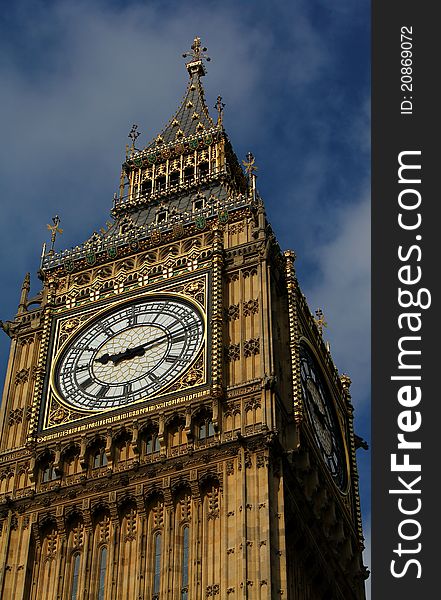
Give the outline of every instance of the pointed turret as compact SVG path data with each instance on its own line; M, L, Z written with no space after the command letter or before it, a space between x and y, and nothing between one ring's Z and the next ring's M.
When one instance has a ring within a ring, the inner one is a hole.
M224 105L219 95L215 108L218 112L217 123L213 120L207 107L201 79L207 72L203 61L209 61L205 47L201 46L200 38L196 36L189 52L182 55L190 58L186 65L190 78L182 101L178 109L161 132L142 150L135 149L135 141L139 134L135 124L129 135L132 140L132 145L127 147L127 159L124 163L119 197L115 201L113 215L117 216L143 204L151 204L156 200L181 192L187 193L193 187L199 188L215 181L226 183L231 191L244 192L246 188L246 179L224 130L222 116Z
M221 218L226 222L229 213L239 209L256 199L254 175L246 177L232 147L224 128L223 113L225 105L219 95L215 107L218 119L213 119L209 113L201 80L206 74L205 62L210 60L201 44L200 37L195 37L190 51L183 53L189 77L186 92L177 110L162 130L142 149L138 149L140 132L137 125L133 125L128 136L132 142L126 148L126 159L122 166L119 194L115 194L112 213L114 220L107 228L94 233L82 246L57 254L50 252L45 254L42 261L43 270L50 269L62 264L67 272L72 272L84 261L90 265L112 259L122 250L125 254L137 251L139 247L183 235L183 231L203 230L211 220Z
M176 142L180 142L216 128L216 125L210 115L206 104L204 91L200 78L206 74L206 70L202 60L210 61L210 58L205 55L206 48L201 48L200 38L196 37L191 47L191 51L183 54L183 57L191 56L191 60L185 64L190 76L186 92L180 106L175 114L170 120L162 132L151 143L146 146L145 150L161 148L164 145L172 144Z
M30 289L30 273L28 272L25 276L22 286L21 290L20 301L18 307L18 314L21 314L27 310L27 305L28 297Z

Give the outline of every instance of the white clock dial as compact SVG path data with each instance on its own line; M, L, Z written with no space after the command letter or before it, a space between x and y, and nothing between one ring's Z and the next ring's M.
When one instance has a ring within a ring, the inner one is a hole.
M174 381L190 366L201 348L204 337L204 321L200 312L195 306L180 299L169 297L151 297L137 300L113 309L88 324L62 352L55 370L55 379L59 394L69 404L79 409L100 411L118 407L156 395L160 390Z

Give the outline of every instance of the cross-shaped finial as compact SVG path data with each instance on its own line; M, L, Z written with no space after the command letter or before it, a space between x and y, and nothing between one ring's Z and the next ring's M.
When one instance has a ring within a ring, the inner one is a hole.
M138 130L138 125L134 124L133 124L129 134L128 136L132 141L132 149L134 149L136 140L140 135L140 133Z
M244 165L247 175L250 176L255 173L256 170L257 172L257 168L255 165L255 159L254 155L250 152L248 152L246 156L246 160L243 160L242 163Z
M185 58L190 57L195 61L199 61L203 59L208 62L212 59L205 55L207 48L205 47L201 47L201 41L199 37L195 37L190 51L184 52L182 56Z
M316 316L315 321L315 322L317 326L320 333L321 335L323 332L323 327L327 327L327 323L325 320L324 314L321 308L320 308L315 311Z
M205 60L208 62L212 59L206 55L207 48L201 46L201 41L199 37L195 37L190 51L185 52L181 55L185 58L190 57L191 61L186 63L187 69L191 77L195 74L201 76L205 75L206 71L202 61Z
M53 254L54 252L54 247L57 235L58 234L62 234L64 230L59 227L60 222L60 218L57 214L56 216L52 218L53 224L54 225L47 224L47 227L50 232L51 230L51 244L50 253Z

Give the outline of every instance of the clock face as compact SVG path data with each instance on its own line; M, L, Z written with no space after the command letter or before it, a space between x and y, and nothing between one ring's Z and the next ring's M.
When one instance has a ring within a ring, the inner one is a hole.
M65 402L76 408L91 411L100 411L120 407L154 395L178 378L192 364L203 343L205 329L203 316L195 306L175 297L145 297L113 309L93 320L64 348L55 368L55 382L58 392Z
M312 354L303 344L300 349L301 372L302 394L316 442L336 484L343 490L346 486L346 465L344 447L340 428L336 417L332 399L330 395L324 378Z

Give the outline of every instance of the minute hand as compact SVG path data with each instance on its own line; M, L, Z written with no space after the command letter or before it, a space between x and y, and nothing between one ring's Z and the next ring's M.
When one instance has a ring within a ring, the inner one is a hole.
M123 352L114 354L114 355L105 354L95 360L95 362L99 362L102 364L106 364L111 360L115 366L116 365L125 360L129 360L135 357L145 355L145 350L154 347L170 337L173 338L177 334L182 332L191 330L196 324L189 327L185 327L177 330L171 334L165 334L132 348L128 348Z
M144 343L129 350L135 352L140 351L141 349L145 350L154 346L169 338L174 339L175 335L186 331L189 331L199 324L196 323L191 325L188 327L184 327L177 330L172 333L168 334L168 333L163 335L159 337Z

